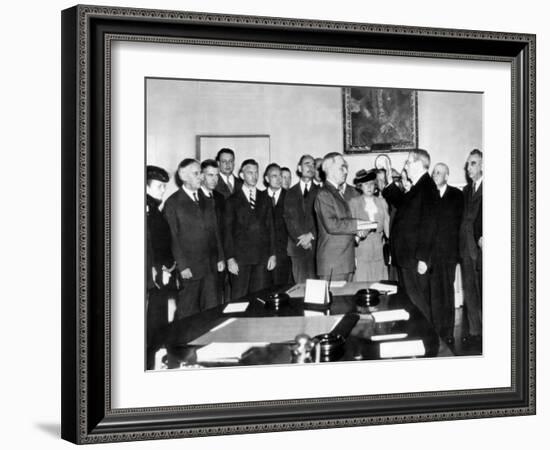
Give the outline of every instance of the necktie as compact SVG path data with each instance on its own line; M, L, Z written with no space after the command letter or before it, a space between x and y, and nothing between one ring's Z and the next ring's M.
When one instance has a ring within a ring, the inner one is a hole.
M303 196L305 199L308 196L309 192L308 184L305 184Z
M249 190L249 201L251 209L255 210L255 193L253 190Z
M197 192L194 192L193 194L193 198L196 204L197 203L198 205L199 200L197 194Z
M345 199L345 192L346 186L344 185L343 187L339 189L339 192L342 198Z
M275 208L276 204L276 200L275 193L273 192L271 193L272 203Z
M231 193L233 193L234 187L230 177L228 177L227 180L227 184Z

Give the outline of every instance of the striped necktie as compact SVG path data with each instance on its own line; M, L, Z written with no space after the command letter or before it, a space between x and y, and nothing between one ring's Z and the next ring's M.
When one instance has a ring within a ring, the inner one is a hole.
M249 203L252 210L256 209L255 208L255 191L251 189L249 189Z
M227 184L229 189L232 194L234 190L234 186L232 182L231 183L231 179L228 175L227 180Z

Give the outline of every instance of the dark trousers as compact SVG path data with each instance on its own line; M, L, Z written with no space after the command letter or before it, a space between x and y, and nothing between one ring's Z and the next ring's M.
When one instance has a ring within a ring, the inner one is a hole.
M427 271L424 275L420 275L415 267L414 269L410 268L400 268L400 274L401 282L400 282L413 304L419 309L429 322L432 322L430 302L430 294L429 275Z
M146 331L147 353L147 370L153 369L154 363L154 355L158 348L165 343L165 335L168 324L168 300L172 293L170 290L153 288L148 291L146 313Z
M479 336L482 332L482 308L481 285L481 266L478 261L468 256L461 258L461 270L463 287L464 305L467 320L464 325L464 335L474 335Z
M231 274L231 288L232 292L231 297L234 300L241 298L251 293L253 293L263 289L267 286L268 280L267 261L260 264L248 265L239 264L239 271L238 275Z
M434 327L441 337L446 338L453 337L454 332L455 310L454 285L456 269L456 263L440 262L433 265L432 271L429 276L430 292L431 310Z
M271 285L287 285L292 282L291 266L291 262L290 258L286 255L276 255L276 267L270 272L271 276Z
M181 319L216 306L220 303L217 294L217 274L213 272L205 274L201 279L181 280L181 288L178 294L176 313L176 318Z
M295 283L305 283L307 279L317 279L315 266L316 262L315 259L315 255L313 251L312 251L303 256L291 256L292 266L292 272Z

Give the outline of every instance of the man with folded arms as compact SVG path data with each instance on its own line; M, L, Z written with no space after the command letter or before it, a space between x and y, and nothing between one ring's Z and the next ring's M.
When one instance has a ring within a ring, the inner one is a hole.
M430 164L430 154L424 149L415 149L409 153L405 166L407 176L411 181L411 189L406 193L397 186L391 177L382 194L389 204L396 209L395 215L392 221L390 232L390 239L392 262L398 268L400 283L413 303L418 307L428 320L432 321L430 298L429 271L433 265L431 258L433 246L436 236L436 205L439 195L436 185L428 172ZM392 170L388 160L385 174L391 174Z
M201 185L201 176L200 163L194 159L187 158L180 163L176 172L176 183L180 189L170 196L166 202L164 211L171 230L172 240L172 250L181 279L182 287L178 295L176 317L180 319L216 306L220 302L216 295L217 272L223 269L223 253L214 206L211 202L200 201L199 192Z
M284 205L284 218L288 234L287 253L290 257L292 262L292 272L295 283L305 283L307 279L316 279L316 238L317 234L315 218L314 204L319 188L313 181L315 173L315 161L312 156L306 154L301 157L298 163L296 174L300 177L300 181L287 192Z
M239 174L243 181L242 187L229 197L226 203L224 222L225 226L224 235L224 246L228 270L231 275L232 299L237 299L265 288L269 285L268 271L272 271L276 266L274 224L271 200L265 191L259 191L256 187L258 179L258 163L252 159L247 159L242 164Z
M318 229L317 258L317 272L320 278L328 280L330 276L333 281L351 281L355 268L355 236L365 236L365 230L369 222L353 218L348 204L342 191L345 186L348 170L348 165L340 153L333 152L326 155L322 164L322 169L325 174L326 179L315 200L314 208L316 214Z

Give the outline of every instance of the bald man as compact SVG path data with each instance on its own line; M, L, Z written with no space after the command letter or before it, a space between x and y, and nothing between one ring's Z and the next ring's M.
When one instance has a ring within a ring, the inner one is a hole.
M433 324L441 337L451 347L454 343L453 335L455 318L454 285L456 269L459 258L458 236L463 210L463 198L462 191L454 187L448 185L449 169L446 164L439 163L434 166L432 178L438 190L439 195L435 206L436 231L438 238L434 240L432 252L432 272L430 278L430 293Z

